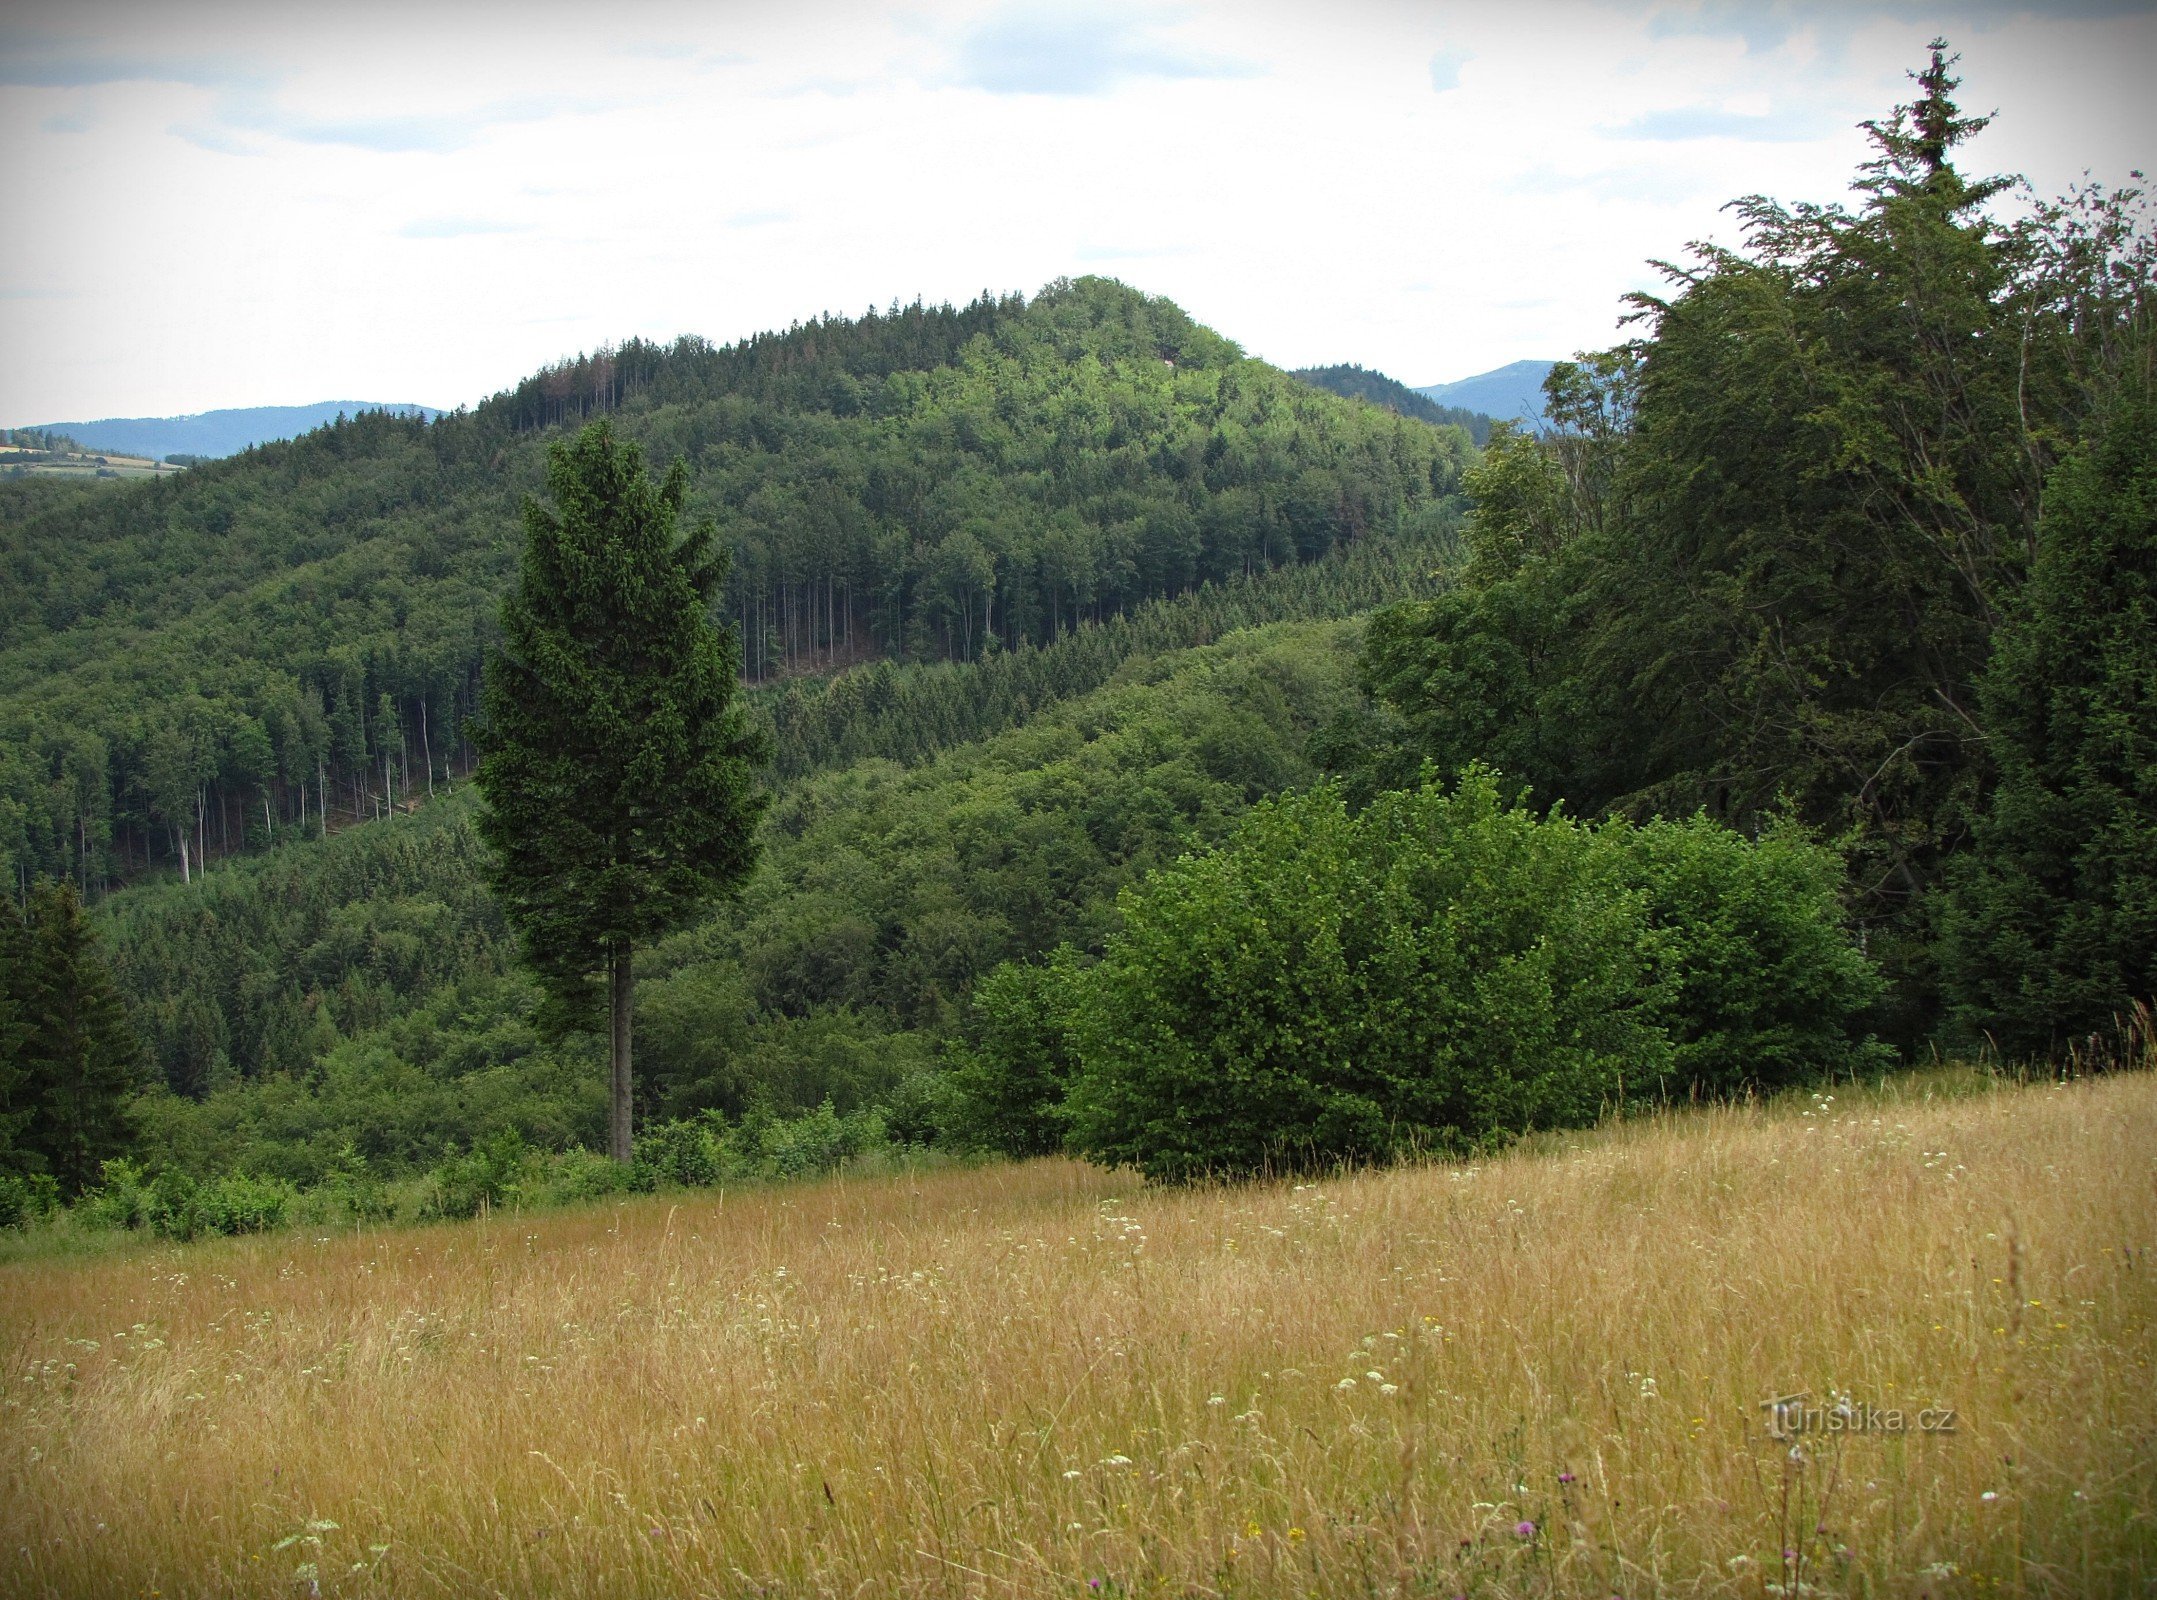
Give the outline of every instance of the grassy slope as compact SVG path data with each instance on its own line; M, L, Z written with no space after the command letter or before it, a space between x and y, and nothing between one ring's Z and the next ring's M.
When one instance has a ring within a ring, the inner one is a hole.
M1404 1170L1307 1186L1164 1193L1063 1162L884 1178L337 1239L283 1238L5 1269L0 1300L0 1524L17 1593L210 1595L369 1594L1759 1594L1766 1592L2125 1595L2157 1578L2157 1390L2149 1371L2157 1289L2142 1262L2157 1239L2157 1077L1983 1093L1938 1075L1786 1106L1689 1113L1544 1141L1479 1166ZM1884 1407L1954 1406L1954 1434L1771 1440L1758 1402L1798 1389Z

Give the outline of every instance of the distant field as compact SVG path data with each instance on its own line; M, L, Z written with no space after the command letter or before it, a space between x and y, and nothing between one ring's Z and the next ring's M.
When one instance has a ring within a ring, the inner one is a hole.
M0 444L0 473L16 472L23 476L116 479L174 475L186 469L148 458L94 452L50 452Z
M0 1269L0 1590L19 1595L1750 1595L2132 1595L2157 1581L2157 1079L2145 1074L2017 1090L1943 1074L1778 1108L1677 1115L1539 1143L1488 1163L1211 1192L1160 1192L1064 1161L650 1201L589 1212L330 1238L287 1236ZM1761 1401L1802 1390L1812 1431L1775 1438Z

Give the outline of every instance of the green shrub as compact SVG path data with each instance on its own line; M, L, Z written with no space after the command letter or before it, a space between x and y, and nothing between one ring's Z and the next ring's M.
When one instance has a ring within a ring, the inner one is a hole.
M468 1218L489 1210L515 1205L520 1198L531 1156L520 1131L510 1126L476 1143L469 1153L459 1156L454 1151L430 1173L429 1193L422 1204L422 1215L439 1218Z
M373 1224L389 1220L395 1213L395 1201L366 1158L350 1140L345 1140L315 1192L322 1199L340 1208L348 1220L357 1223Z
M21 1227L51 1214L57 1207L59 1198L57 1183L46 1173L24 1173L20 1174L0 1174L0 1228Z
M1844 885L1839 861L1793 827L1773 829L1756 841L1702 817L1602 829L1601 843L1623 855L1626 882L1641 891L1651 935L1651 965L1658 987L1655 1012L1671 1041L1670 1075L1664 1091L1676 1097L1717 1096L1884 1068L1893 1060L1891 1050L1861 1032L1862 1020L1886 987L1877 969L1847 936L1840 896Z
M1170 1181L1389 1159L1407 1151L1469 1149L1537 1128L1579 1125L1631 1099L1724 1094L1882 1066L1888 1053L1860 1030L1882 980L1843 928L1837 861L1792 829L1752 841L1706 820L1592 827L1506 802L1495 774L1473 767L1450 793L1439 783L1379 796L1359 814L1330 789L1260 807L1221 851L1180 861L1128 893L1099 967L1007 968L985 985L976 1045L958 1070L972 1115L1015 1147L1068 1118L1075 1149Z
M130 1160L119 1158L101 1163L101 1184L83 1195L74 1206L74 1213L92 1228L135 1229L149 1226L156 1211L153 1196L139 1169Z
M952 1073L924 1068L909 1074L888 1095L882 1108L886 1136L894 1143L925 1148L959 1140L958 1129L962 1117L960 1093Z
M633 1173L611 1158L601 1153L579 1147L559 1153L546 1163L544 1173L535 1186L542 1192L536 1197L552 1203L574 1203L604 1198L632 1187Z
M707 1187L718 1183L722 1175L722 1141L725 1125L723 1119L709 1113L699 1117L651 1124L638 1134L628 1187L647 1193L661 1186Z
M297 1192L280 1179L234 1174L199 1182L179 1172L166 1172L151 1185L147 1222L159 1235L185 1241L202 1237L270 1231L283 1225Z
M1074 1071L1069 1029L1083 990L1083 972L1071 951L1063 948L1042 964L1007 963L986 976L975 989L969 1006L968 1037L951 1045L950 1138L962 1146L1020 1158L1050 1153L1063 1147L1067 1127L1063 1105Z
M1387 1159L1414 1148L1459 1148L1533 1128L1586 1123L1628 1088L1653 1084L1669 1070L1670 1047L1653 1014L1642 897L1623 882L1621 858L1581 824L1503 805L1493 773L1473 768L1450 793L1437 784L1382 796L1358 816L1329 788L1258 807L1223 849L1169 866L1121 898L1122 926L1085 982L1072 1031L1081 1067L1068 1100L1075 1148L1167 1181Z
M790 1119L753 1112L728 1140L734 1168L743 1174L781 1178L802 1178L829 1174L885 1139L881 1114L870 1110L840 1116L828 1100L814 1110Z

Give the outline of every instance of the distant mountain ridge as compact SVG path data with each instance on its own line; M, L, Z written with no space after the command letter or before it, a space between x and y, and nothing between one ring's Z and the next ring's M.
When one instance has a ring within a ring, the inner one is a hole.
M1494 370L1452 382L1419 387L1414 392L1441 405L1478 411L1496 419L1533 423L1542 421L1542 383L1555 364L1554 360L1520 360Z
M154 418L112 418L79 422L56 422L37 425L41 430L70 436L86 451L142 456L155 460L178 454L214 458L240 453L251 445L296 437L334 421L341 414L349 417L364 411L382 411L403 416L419 415L430 419L441 414L441 409L410 403L333 400L304 405L222 409L186 416Z
M1454 425L1465 429L1479 447L1487 443L1494 418L1463 406L1442 404L1380 372L1350 363L1294 370L1290 375L1305 383L1348 398L1364 400L1403 415L1437 425Z

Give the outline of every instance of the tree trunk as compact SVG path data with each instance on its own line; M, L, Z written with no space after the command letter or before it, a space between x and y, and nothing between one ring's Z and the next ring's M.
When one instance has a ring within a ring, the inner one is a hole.
M628 943L621 943L613 951L609 975L611 1015L611 1083L609 1153L614 1160L627 1164L632 1158L631 1045L632 954Z

